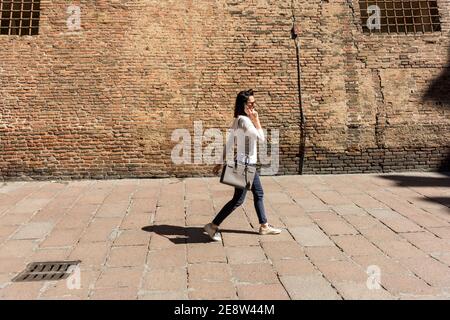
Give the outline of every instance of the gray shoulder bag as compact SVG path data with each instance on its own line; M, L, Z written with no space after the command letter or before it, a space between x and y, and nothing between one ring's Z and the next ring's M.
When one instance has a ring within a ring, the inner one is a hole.
M220 180L221 183L235 187L235 188L251 190L253 182L256 172L256 166L249 164L249 148L248 137L245 137L245 151L246 159L245 163L238 162L236 157L236 155L233 162L227 162L223 167L223 168Z

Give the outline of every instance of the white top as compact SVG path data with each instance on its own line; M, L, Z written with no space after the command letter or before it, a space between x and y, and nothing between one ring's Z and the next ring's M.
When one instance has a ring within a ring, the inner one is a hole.
M265 138L264 133L262 129L256 129L252 121L248 117L240 115L238 118L235 118L229 131L229 135L226 144L224 148L224 161L226 155L230 153L229 160L233 159L233 156L230 154L235 144L234 142L236 141L237 147L237 160L240 162L245 162L246 157L245 150L245 137L247 136L249 139L249 164L257 164L257 141L265 142Z

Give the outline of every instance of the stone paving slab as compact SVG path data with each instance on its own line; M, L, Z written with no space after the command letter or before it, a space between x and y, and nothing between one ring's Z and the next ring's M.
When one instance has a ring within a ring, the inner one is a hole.
M0 299L140 299L144 300L229 299L256 300L274 299L450 299L450 175L438 173L398 173L390 174L294 176L262 177L269 221L284 230L280 236L260 236L251 193L243 206L237 209L221 226L223 242L212 243L202 229L234 194L232 189L219 183L217 178L100 180L5 182L0 185ZM18 283L10 281L31 262L81 260L80 267L68 280Z

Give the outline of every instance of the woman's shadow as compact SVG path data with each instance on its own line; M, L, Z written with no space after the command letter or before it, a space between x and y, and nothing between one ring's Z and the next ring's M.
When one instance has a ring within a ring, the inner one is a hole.
M176 244L203 243L208 243L212 241L210 237L206 233L202 227L185 227L169 225L156 225L152 226L147 226L142 228L142 230L150 233L154 233L164 237ZM253 231L237 230L231 230L221 229L220 232L223 233L249 234L253 235L257 235L258 233Z

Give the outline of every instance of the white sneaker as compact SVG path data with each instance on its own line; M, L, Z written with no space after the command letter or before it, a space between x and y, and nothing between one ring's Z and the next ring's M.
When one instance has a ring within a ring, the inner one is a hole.
M212 226L212 223L210 223L206 225L205 224L204 229L213 241L222 241L222 239L220 233L219 234L218 229L214 229Z
M266 228L260 227L259 232L260 235L277 235L281 233L282 231L283 230L274 227L270 225L269 224Z

